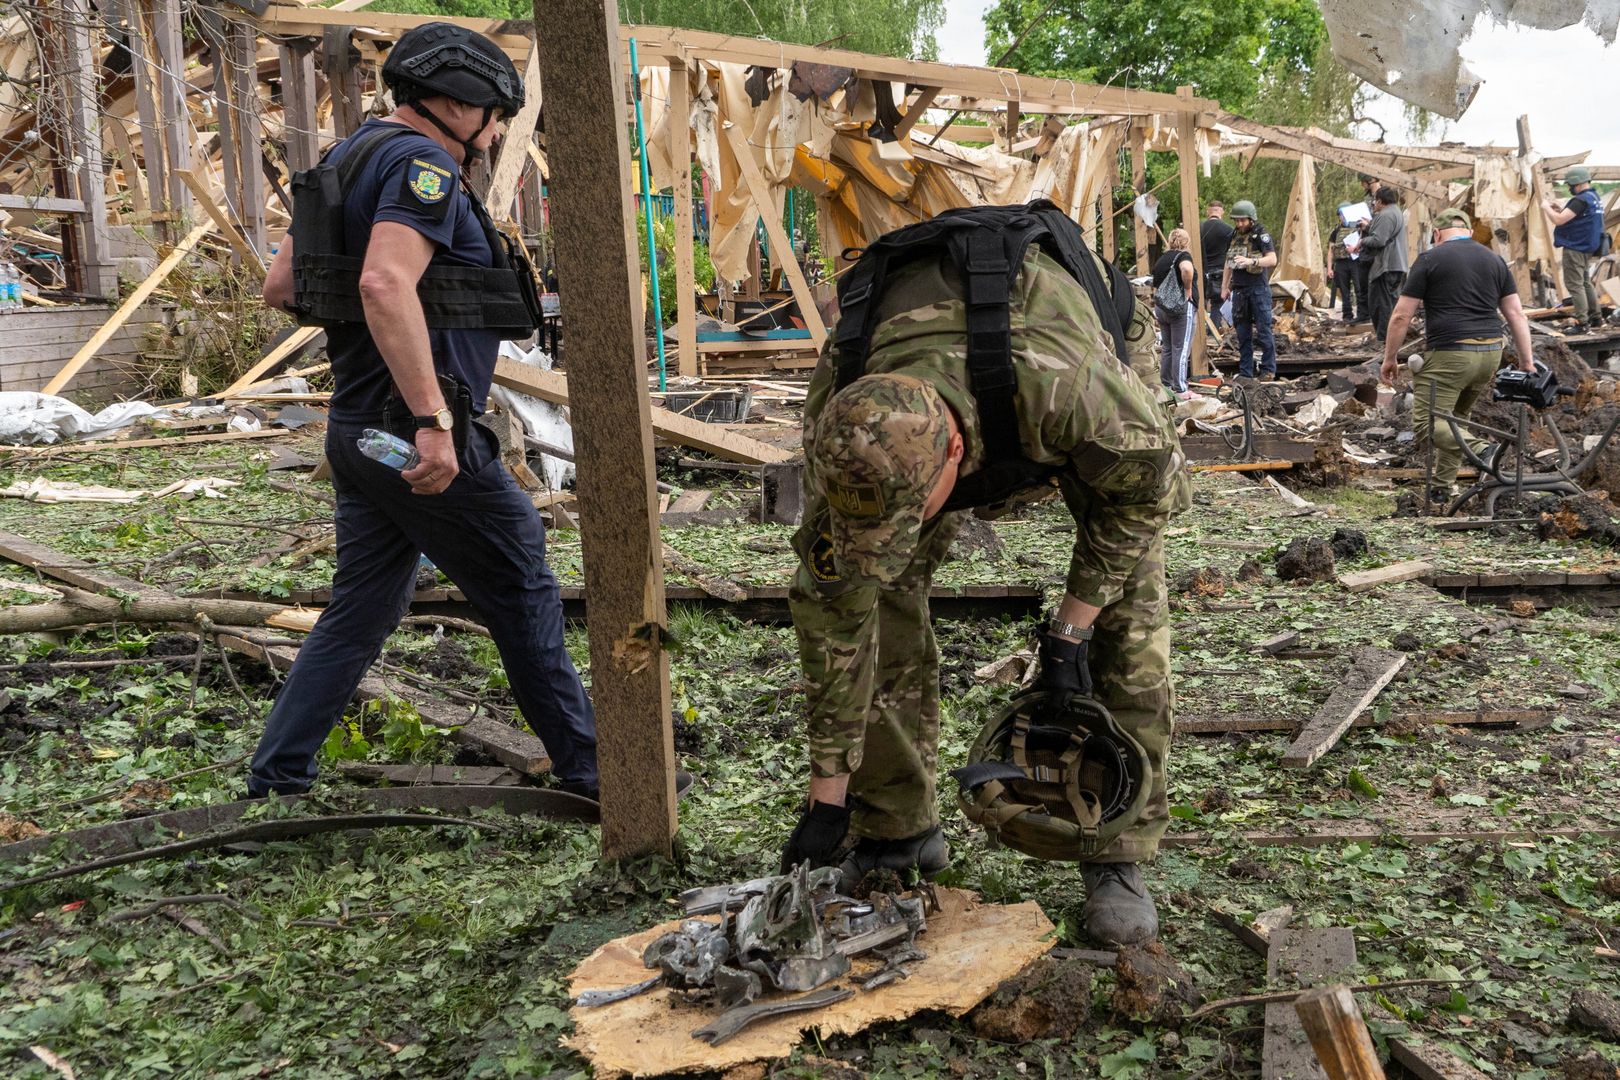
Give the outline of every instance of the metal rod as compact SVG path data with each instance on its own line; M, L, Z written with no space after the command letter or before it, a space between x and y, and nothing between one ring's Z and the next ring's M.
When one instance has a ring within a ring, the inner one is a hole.
M1431 511L1432 484L1436 450L1435 443L1435 428L1438 380L1431 377L1428 388L1429 396L1427 447L1425 457L1424 508L1425 516L1429 516Z
M658 363L659 387L661 391L667 389L667 367L659 281L653 206L643 112L636 39L632 37L629 41L629 53L634 92L634 108L639 155L640 182L647 240L649 273L654 314L654 333Z

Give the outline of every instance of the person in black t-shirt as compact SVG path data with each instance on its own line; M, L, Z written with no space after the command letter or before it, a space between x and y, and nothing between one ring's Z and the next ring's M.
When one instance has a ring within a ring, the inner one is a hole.
M1169 249L1153 264L1152 279L1155 294L1154 307L1159 329L1161 384L1182 399L1191 395L1187 384L1190 349L1198 304L1197 274L1190 251L1191 238L1187 230L1178 227L1168 235ZM1178 287L1166 291L1179 292L1180 302L1168 308L1160 301L1159 290L1173 273Z
M1202 256L1202 264L1206 269L1204 289L1205 298L1209 303L1209 310L1217 328L1221 325L1222 317L1221 313L1222 299L1220 295L1221 275L1220 271L1210 272L1209 267L1223 267L1235 229L1224 220L1225 212L1224 204L1217 200L1212 200L1207 207L1207 219L1201 224L1199 236Z
M1440 242L1415 260L1390 318L1380 375L1392 385L1396 376L1399 347L1420 304L1426 313L1426 353L1410 362L1414 376L1413 426L1421 446L1429 437L1432 393L1434 411L1467 418L1479 397L1493 381L1503 353L1502 320L1506 320L1512 330L1520 369L1530 371L1533 366L1529 327L1512 276L1502 258L1472 239L1472 223L1461 210L1445 209L1434 218ZM1461 462L1461 448L1448 423L1436 420L1433 426L1435 465L1433 479L1441 497L1449 497Z

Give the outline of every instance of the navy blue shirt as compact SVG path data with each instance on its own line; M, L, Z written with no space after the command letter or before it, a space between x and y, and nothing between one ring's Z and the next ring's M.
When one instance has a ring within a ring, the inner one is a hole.
M345 245L348 255L364 258L374 223L395 222L408 226L434 243L433 264L491 266L492 254L488 240L459 181L459 167L438 143L416 132L385 139L356 177L345 199ZM329 410L333 421L376 422L393 389L392 378L365 324L345 324L328 330L328 347L335 387ZM435 371L455 377L469 388L475 414L483 412L502 336L499 331L480 329L428 330ZM368 120L356 134L332 150L328 162L339 163L360 134L381 127L402 127L379 119Z

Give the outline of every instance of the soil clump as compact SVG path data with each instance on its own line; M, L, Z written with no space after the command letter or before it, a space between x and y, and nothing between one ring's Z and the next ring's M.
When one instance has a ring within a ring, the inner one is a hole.
M1171 958L1160 942L1155 941L1143 946L1125 946L1120 949L1114 969L1116 984L1111 1003L1113 1010L1123 1016L1171 1025L1179 1025L1186 1007L1196 1006L1200 1000L1192 977Z
M975 1033L982 1038L1018 1044L1044 1039L1066 1040L1074 1036L1090 1016L1093 973L1091 966L1078 959L1043 956L1037 958L1019 975L1001 984L991 996L973 1012L971 1019Z
M1532 503L1530 509L1539 516L1537 531L1543 540L1587 539L1612 546L1620 547L1620 521L1615 518L1613 506L1607 499L1588 494L1579 496L1548 496Z
M1319 537L1293 539L1285 551L1277 556L1275 566L1276 574L1280 580L1306 583L1336 580L1336 563L1333 549L1329 542Z

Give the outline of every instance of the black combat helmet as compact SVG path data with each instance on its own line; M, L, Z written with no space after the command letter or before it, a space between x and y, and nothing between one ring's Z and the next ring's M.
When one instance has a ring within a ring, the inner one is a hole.
M491 40L473 31L447 23L435 22L412 28L403 35L389 53L382 70L383 80L402 104L439 94L473 106L498 109L505 118L515 115L525 102L525 86L511 59Z

